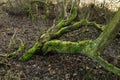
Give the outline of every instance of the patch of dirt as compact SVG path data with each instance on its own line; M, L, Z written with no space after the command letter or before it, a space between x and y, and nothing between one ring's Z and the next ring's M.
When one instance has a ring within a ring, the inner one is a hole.
M55 53L57 54L51 54L51 53L45 56L41 56L39 51L39 53L38 54L33 56L29 61L25 62L20 62L18 61L18 57L20 57L20 55L18 55L12 58L5 60L5 64L1 64L0 62L0 80L12 80L16 79L23 80L120 80L120 77L113 74L105 70L100 66L96 63L91 60L91 59L84 55L74 55ZM25 44L25 49L23 52L23 53L34 44L37 38L41 35L52 25L53 21L51 20L39 20L34 23L32 23L28 17L24 16L20 16L8 15L7 13L0 11L0 54L3 54L14 51L19 47L20 43L18 39L19 38L23 40ZM96 37L98 37L101 32L97 30L93 27L92 26L90 27L84 26L78 30L72 32L62 36L60 39L63 40L77 41L81 40L92 39L96 39ZM107 47L103 53L103 57L109 61L109 62L114 64L120 67L120 61L115 59L116 56L120 55L120 38L116 38L112 44L108 47ZM0 57L1 60L3 58L1 57ZM15 35L13 38L14 33ZM15 32L16 30L16 34ZM11 45L10 43L11 41Z

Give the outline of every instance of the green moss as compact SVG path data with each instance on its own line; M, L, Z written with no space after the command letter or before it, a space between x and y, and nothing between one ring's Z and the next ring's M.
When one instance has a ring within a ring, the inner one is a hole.
M33 56L33 53L34 55L36 51L41 48L42 44L38 42L36 42L34 46L31 48L18 59L21 61L25 61L29 59Z
M20 39L19 39L21 43L21 44L17 51L20 52L25 48L24 42Z
M90 58L94 58L92 59L97 62L103 67L107 70L113 72L115 74L119 75L120 77L120 68L118 68L112 64L109 63L105 60L99 56L95 56Z
M49 41L45 43L42 49L42 50L44 53L44 54L51 51L55 51L59 53L64 53L73 54L82 53L84 50L87 44L88 46L91 41L88 40L77 42L64 41L56 40L51 40L53 41Z
M119 33L120 29L120 9L119 9L115 16L113 18L110 22L104 29L104 30L101 34L96 40L95 43L96 41L97 46L96 47L96 51L101 51L99 52L103 51L104 48L109 44L110 44L111 40L112 42L118 33Z
M78 8L74 7L73 6L70 18L67 20L61 20L58 24L58 26L57 24L55 28L58 30L61 28L66 26L70 24L77 16L77 9Z
M66 26L72 22L77 16L77 7L73 7L72 9L70 18L66 21L64 26Z

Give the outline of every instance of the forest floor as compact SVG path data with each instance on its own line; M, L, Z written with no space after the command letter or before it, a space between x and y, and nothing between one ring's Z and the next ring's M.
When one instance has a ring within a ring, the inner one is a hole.
M21 53L19 53L15 56L9 59L4 59L1 57L0 56L0 60L4 60L4 64L2 63L0 63L0 80L120 80L120 76L115 75L112 73L105 70L99 65L93 61L88 57L84 55L73 55L67 54L53 53L55 54L49 53L50 54L44 56L38 54L42 54L40 52L32 57L29 61L23 62L18 61L18 58L29 48L33 45L38 37L39 36L43 34L50 26L52 26L53 21L51 20L39 20L33 23L31 21L29 18L23 15L17 16L13 15L9 15L3 11L1 9L0 14L0 54L4 54L9 53L14 51L19 47L20 43L19 39L23 40L25 44L25 50ZM72 41L77 41L89 39L95 39L100 35L101 31L100 31L95 28L91 26L91 27L84 26L77 30L64 35L60 38L61 40ZM111 63L119 67L120 69L120 60L115 57L119 55L120 55L120 36L113 41L110 46L106 48L102 54L103 57Z

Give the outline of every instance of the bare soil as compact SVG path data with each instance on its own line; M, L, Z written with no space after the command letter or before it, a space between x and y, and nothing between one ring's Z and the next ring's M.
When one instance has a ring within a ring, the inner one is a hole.
M33 45L38 37L39 36L43 34L51 25L52 27L53 20L39 20L33 23L31 21L27 16L21 15L20 16L10 15L1 10L0 13L0 54L4 54L9 53L14 51L19 47L20 43L19 39L23 40L25 44L25 49L22 53L18 53L17 55L13 57L8 59L4 59L1 57L0 56L0 60L4 60L4 64L2 63L0 63L0 80L120 80L120 76L115 75L105 70L99 65L93 61L88 57L84 55L74 55L55 53L48 53L46 56L40 55L42 53L40 52L33 56L30 60L26 62L22 62L18 61L18 58L29 48ZM84 26L77 30L62 36L60 39L62 40L77 41L89 39L95 39L99 36L101 32L95 28L91 26L91 27ZM117 56L119 55L120 56L120 37L117 37L110 46L106 48L102 54L103 57L111 63L112 63L119 67L120 69L120 58L118 60ZM15 35L14 37L12 36Z

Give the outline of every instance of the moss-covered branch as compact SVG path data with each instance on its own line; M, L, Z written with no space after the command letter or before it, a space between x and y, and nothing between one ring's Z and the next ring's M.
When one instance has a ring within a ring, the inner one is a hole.
M70 24L77 16L77 9L78 8L74 7L72 9L70 18L67 20L60 20L62 21L58 23L55 27L56 28L54 29L52 30L55 31L59 30L60 28L61 30L61 28L66 26ZM58 29L56 30L55 29Z
M37 41L33 47L31 48L18 59L21 61L26 61L32 57L34 55L32 54L36 54L34 53L39 50L40 52L42 45L43 44Z
M92 26L102 31L104 31L105 26L98 24L95 22L91 22L87 21L86 26Z
M99 56L95 56L90 58L92 58L92 59L98 63L107 70L115 74L120 76L120 68L117 67L112 64L108 63L108 61L107 61L101 57Z
M76 23L70 26L67 26L62 28L56 32L54 33L49 33L45 35L45 40L44 38L45 41L44 42L54 39L56 39L60 37L64 34L69 32L72 31L76 30L81 27L81 25L85 24L85 21L83 20L79 21L81 22L76 22Z
M56 33L58 30L64 27L65 27L71 23L77 16L77 9L78 8L74 7L72 9L71 15L69 19L65 20L64 19L60 21L57 25L52 28L48 29L47 33L44 34L39 38L43 40L41 41L44 42L51 40L53 36L55 39L55 36L54 35L50 35ZM57 37L56 36L56 38L57 38Z
M104 48L109 44L110 44L111 40L112 42L115 37L116 37L120 30L120 8L119 10L110 22L105 28L103 32L101 34L96 40L95 43L96 41L96 49L94 50L99 51L103 51Z
M83 53L85 50L84 50L86 46L87 45L92 43L92 41L90 40L86 40L78 42L62 41L58 40L52 40L47 42L46 42L43 47L42 50L44 54L49 52L54 51L60 53L73 54Z
M92 26L100 30L104 30L103 25L102 27L98 24L94 22L90 22L84 19L80 21L75 23L72 25L64 27L58 30L57 32L48 34L46 40L47 38L50 39L55 39L59 38L64 34L78 29L83 26L87 26L85 25L90 26Z

